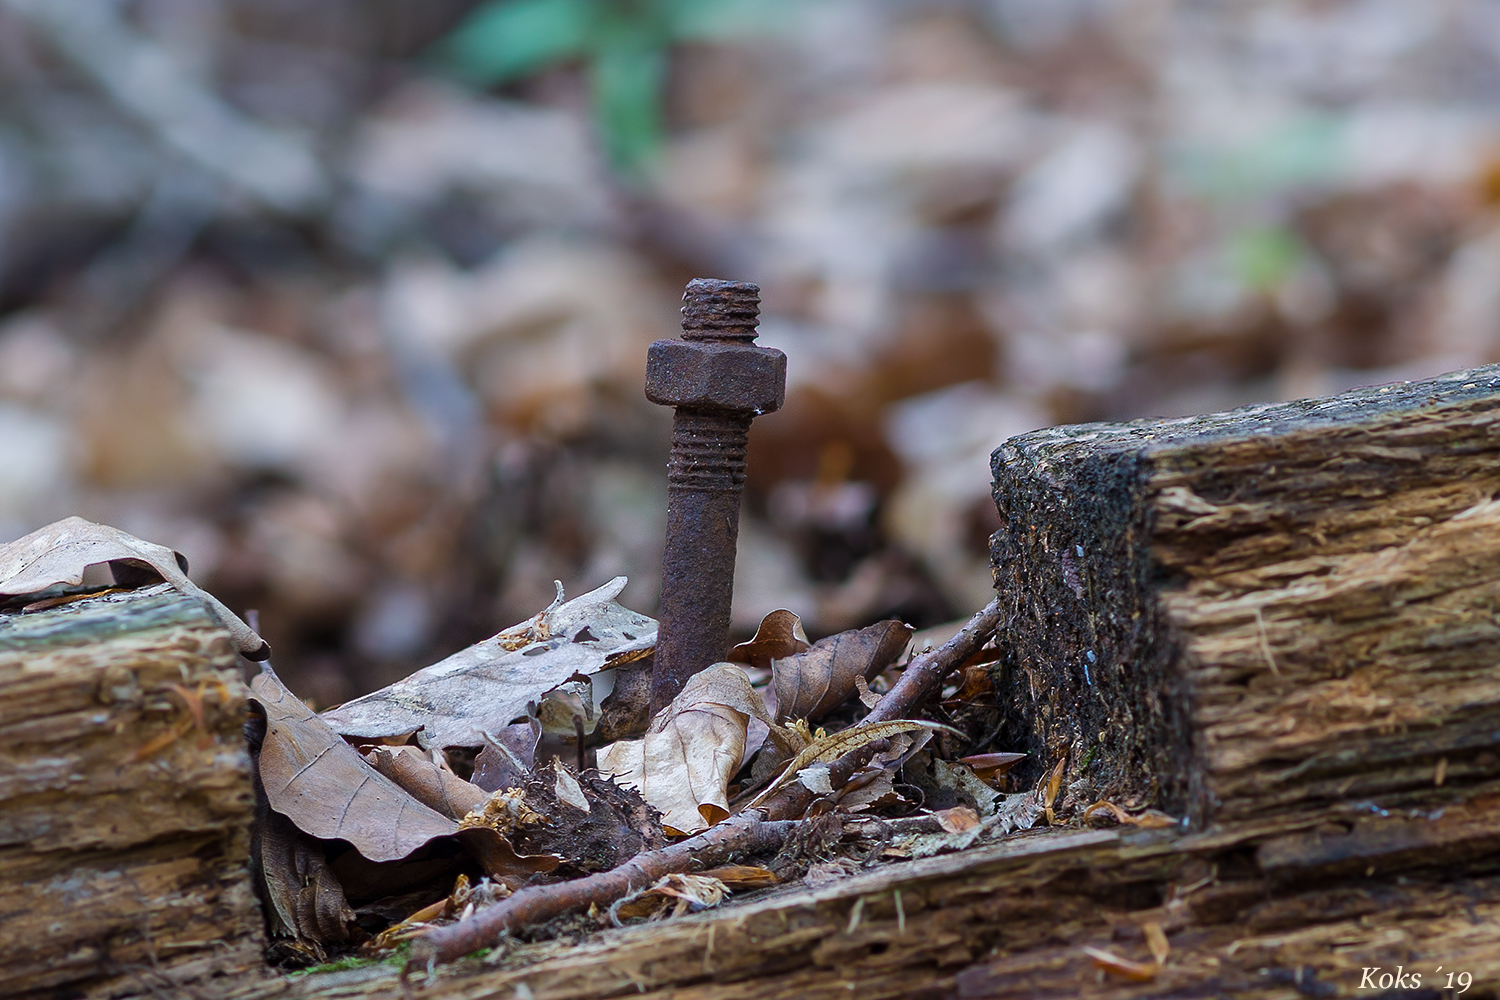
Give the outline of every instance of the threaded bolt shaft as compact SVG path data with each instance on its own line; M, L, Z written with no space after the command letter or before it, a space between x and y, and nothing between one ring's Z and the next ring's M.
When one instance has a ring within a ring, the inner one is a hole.
M667 706L693 674L723 657L727 650L738 525L749 427L755 415L779 408L784 390L785 358L778 351L753 345L758 317L759 287L746 282L694 279L684 294L682 340L653 343L647 378L647 398L676 407L668 472L668 506L658 632L651 696L652 714Z

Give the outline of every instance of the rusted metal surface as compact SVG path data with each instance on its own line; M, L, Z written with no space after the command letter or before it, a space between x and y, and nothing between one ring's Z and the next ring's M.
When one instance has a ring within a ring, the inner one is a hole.
M689 281L684 297L682 340L659 340L649 347L645 392L650 401L676 407L668 472L668 510L657 645L651 695L652 713L667 705L695 672L722 658L727 649L738 524L749 425L755 416L777 410L784 400L786 356L778 350L755 345L760 289L751 283L704 279Z

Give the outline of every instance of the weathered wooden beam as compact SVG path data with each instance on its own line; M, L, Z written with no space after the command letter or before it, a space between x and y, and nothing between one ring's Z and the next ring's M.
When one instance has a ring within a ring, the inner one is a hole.
M1425 381L1362 389L1325 399L1253 407L1204 417L1053 428L1013 438L994 454L995 496L1003 525L993 538L993 558L1006 615L1000 697L1014 712L999 741L1005 750L1031 750L1033 779L1064 755L1075 802L1106 797L1187 814L1194 825L1252 823L1316 825L1369 813L1433 812L1500 789L1500 368L1493 366Z
M1364 968L1467 972L1474 996L1491 996L1500 981L1500 878L1493 871L1464 875L1405 859L1401 877L1338 874L1338 867L1303 869L1294 883L1280 883L1257 864L1255 836L1184 835L1171 831L1056 829L1018 835L1000 843L860 873L814 891L793 888L691 917L600 932L585 939L516 944L415 979L416 995L428 1000L477 1000L490 996L564 1000L642 996L690 1000L751 1000L925 997L1085 997L1095 1000L1218 995L1263 1000L1310 996L1357 996ZM404 995L395 967L371 967L262 982L230 994L233 1000L396 1000ZM1146 936L1154 923L1171 948L1165 963L1145 982L1124 979L1097 969L1086 948L1100 949L1145 966L1153 961Z
M164 586L83 600L35 614L0 614L0 959L5 996L177 995L188 984L261 970L262 922L246 866L254 801L242 733L245 705L236 652L228 636L197 602Z

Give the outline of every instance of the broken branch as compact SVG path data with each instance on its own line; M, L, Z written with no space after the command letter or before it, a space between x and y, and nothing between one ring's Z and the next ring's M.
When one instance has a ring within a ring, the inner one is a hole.
M538 923L597 904L603 909L625 894L647 887L665 875L723 863L732 855L779 847L814 798L814 793L800 783L791 783L753 810L746 810L696 836L659 850L644 852L615 869L561 884L526 888L456 924L434 930L417 939L403 975L432 964L449 962L492 944L501 933L528 924ZM997 598L974 616L961 631L942 646L914 657L898 682L864 720L869 723L898 720L939 689L944 678L976 652L997 628L1002 613ZM874 749L867 745L845 755L830 766L830 779L840 785L867 760Z

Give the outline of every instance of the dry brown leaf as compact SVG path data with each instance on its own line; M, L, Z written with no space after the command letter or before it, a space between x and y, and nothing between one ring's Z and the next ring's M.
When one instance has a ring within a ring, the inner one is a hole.
M748 642L739 644L732 648L726 657L726 661L743 663L763 669L771 668L773 660L786 658L808 650L811 644L806 635L799 617L788 610L780 609L770 613L764 617L754 637Z
M164 581L182 593L203 603L206 609L229 633L239 651L251 660L264 660L270 656L269 644L222 603L187 578L187 559L169 548L142 540L117 529L74 516L57 521L0 547L0 597L35 594L60 585L69 587L83 584L87 568L107 564L116 583L130 588Z
M655 646L656 622L615 603L627 579L621 576L602 587L564 604L561 592L553 604L533 618L418 671L392 685L323 713L324 720L339 734L369 740L414 733L423 749L485 746L484 732L497 732L527 714L527 706L576 676L589 677L620 662L628 662Z
M408 792L421 803L454 820L461 819L489 797L485 791L436 764L419 747L375 747L364 758L377 772L389 778Z
M1160 971L1160 966L1156 963L1142 963L1127 959L1105 950L1085 946L1081 949L1090 959L1094 967L1124 979L1136 982L1148 982L1156 978Z
M599 770L613 773L621 784L636 788L647 802L663 812L662 824L670 833L693 834L729 816L728 783L743 763L749 718L757 718L776 729L760 697L737 664L718 663L694 675L670 705L656 715L642 740L619 741L600 751Z
M288 690L271 671L265 669L250 683L253 696L267 714L267 730L258 758L259 773L272 809L288 817L300 829L322 839L348 840L364 858L375 862L401 859L437 837L454 835L458 824L420 802L393 781L377 772L348 744Z
M912 633L910 626L895 620L887 620L863 629L846 631L823 639L805 651L785 658L777 658L772 665L778 721L802 718L814 720L831 711L857 692L856 678L868 680L883 671L905 648Z

